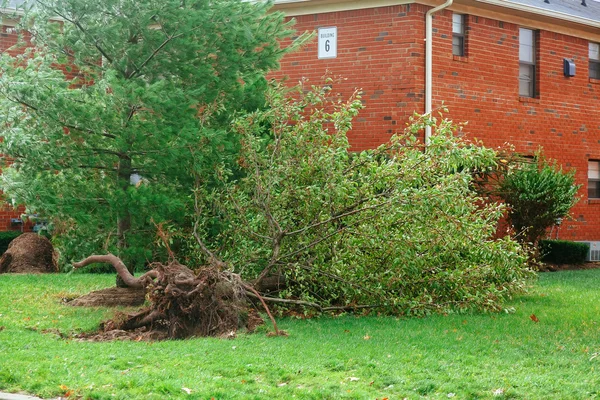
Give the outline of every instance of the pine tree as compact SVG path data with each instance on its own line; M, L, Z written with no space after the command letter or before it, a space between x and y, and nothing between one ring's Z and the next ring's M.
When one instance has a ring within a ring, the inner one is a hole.
M131 264L151 257L148 253L154 237L150 221L183 222L196 178L209 179L216 164L234 160L236 139L227 132L228 115L260 98L266 72L277 67L283 51L278 42L290 34L289 25L279 13L268 13L269 3L228 0L211 1L205 0L39 0L23 7L16 30L21 36L19 54L4 52L0 59L0 134L4 139L0 146L6 162L3 168L2 189L14 202L26 204L28 210L52 219L66 258L79 257L99 251L116 251Z

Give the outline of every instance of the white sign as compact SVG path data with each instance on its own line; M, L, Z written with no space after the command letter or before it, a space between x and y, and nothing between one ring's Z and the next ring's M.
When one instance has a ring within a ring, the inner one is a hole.
M337 27L329 27L325 28L319 28L318 33L318 59L337 58Z

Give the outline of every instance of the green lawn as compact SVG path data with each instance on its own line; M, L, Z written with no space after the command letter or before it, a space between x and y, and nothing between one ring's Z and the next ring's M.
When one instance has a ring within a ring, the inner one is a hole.
M70 393L73 398L108 399L160 399L171 398L194 399L268 399L275 398L338 399L469 398L583 399L600 398L600 270L543 273L531 293L506 305L515 312L498 314L437 316L421 319L346 316L308 320L281 319L279 325L290 333L290 337L268 337L264 334L242 335L235 340L201 339L152 343L136 342L89 343L61 339L52 329L65 333L94 329L100 320L111 315L112 310L74 308L63 305L61 299L112 285L115 277L108 275L0 276L0 342L0 391L23 392L49 397ZM540 322L529 319L534 313Z

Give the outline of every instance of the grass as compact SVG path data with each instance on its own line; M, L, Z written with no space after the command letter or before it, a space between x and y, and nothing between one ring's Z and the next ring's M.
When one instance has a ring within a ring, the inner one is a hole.
M401 319L374 316L358 318L350 315L309 320L281 319L279 325L290 333L290 337L268 337L264 334L242 335L235 340L199 339L151 343L137 342L92 343L61 339L54 329L64 333L93 330L103 318L109 317L113 311L104 308L84 309L64 306L61 299L112 285L114 278L109 275L0 276L0 357L0 391L33 393L46 398L64 395L87 399L267 399L275 398L324 399L401 399L406 398L455 399L587 399L600 398L600 270L543 273L530 294L517 298L508 305L511 313L438 316L421 319ZM532 313L540 320L536 323L529 318Z

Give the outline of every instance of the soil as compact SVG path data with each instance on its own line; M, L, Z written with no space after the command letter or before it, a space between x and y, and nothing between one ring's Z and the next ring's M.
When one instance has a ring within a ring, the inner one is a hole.
M88 334L80 334L73 336L77 341L93 342L118 341L158 341L167 339L167 333L163 331L150 330L146 327L142 327L132 330L110 329L105 331L103 326L99 332Z
M600 268L600 262L587 262L580 264L558 264L544 263L540 264L539 271L542 272L553 272L567 270L581 270L596 269Z
M105 307L128 306L140 306L144 304L146 295L146 290L143 288L130 288L113 287L91 292L85 295L67 302L68 305L72 306L95 307L101 306Z
M51 242L46 238L35 233L24 233L13 240L9 245L7 250L0 259L0 273L51 273L58 272L55 253Z

